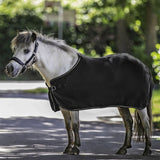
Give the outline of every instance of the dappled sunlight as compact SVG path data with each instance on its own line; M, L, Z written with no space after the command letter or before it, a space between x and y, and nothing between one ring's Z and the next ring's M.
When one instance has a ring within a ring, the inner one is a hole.
M158 136L159 135L154 136L153 134L152 138L155 139L160 140L160 135Z
M1 92L4 91L10 91L21 90L25 90L41 88L47 88L47 87L44 82L45 81L26 81L28 82L24 81L1 81L0 85L1 91Z
M63 155L64 150L67 145L67 140L68 140L63 120L60 119L39 117L13 117L15 118L0 119L0 159L4 159L6 158L11 159L26 158L31 157L36 158L44 156L57 159L56 156L62 156L62 159L67 159L67 155ZM122 130L122 124L112 124L100 122L81 122L80 133L82 147L81 145L80 150L80 156L71 156L74 157L70 159L70 156L68 159L73 160L87 159L98 159L96 160L106 159L108 156L117 159L117 156L113 154L119 149L123 142L125 134L124 127ZM132 149L128 150L128 158L131 155L141 155L143 151L144 147L144 143L138 143L138 144L134 142L133 144L134 152ZM154 148L154 152L158 153L160 148ZM154 143L158 143L155 140Z
M86 110L80 111L80 119L84 121L96 121L100 119L101 121L101 117L103 119L102 117L106 117L107 115L107 117L112 115L113 116L118 116L119 114L118 109L115 107L108 107L106 108L96 109Z
M62 116L60 112L54 113L50 108L48 100L43 99L26 99L18 98L14 99L4 98L0 98L1 102L0 110L1 108L0 116L4 117L0 119L0 157L1 159L5 158L14 159L20 158L48 156L58 159L55 157L61 155L64 160L66 156L62 154L67 144L68 138ZM111 119L116 122L121 120L117 114L117 109L114 110L117 117L112 117L108 116L110 113L110 109L103 109L103 110L81 111L80 116L83 120L87 117L86 121L82 121L80 127L80 134L81 140L80 155L72 159L82 159L89 156L91 159L95 159L99 160L104 159L109 156L113 156L113 159L118 157L114 155L117 151L122 145L124 140L125 134L125 129L122 123L112 123ZM134 141L133 146L134 150L128 150L128 155L142 155L144 148L144 143L135 143ZM103 121L97 121L97 117L96 113L101 116L102 111L104 114L99 119ZM155 143L157 143L157 139L159 138L159 134L153 137ZM159 152L159 148L155 148L154 152ZM105 115L109 117L103 116Z
M36 118L27 117L23 118L14 118L16 117L9 119L0 119L1 128L0 131L0 157L5 157L10 158L34 156L49 155L60 155L64 149L66 145L66 141L62 140L68 135L65 134L65 130L63 122L61 121L43 118L42 117ZM61 126L57 126L60 122Z
M27 97L27 95L23 95L19 94L23 97L13 97L12 99L13 94L13 92L10 96L10 98L0 98L0 104L1 102L0 109L0 117L3 118L23 117L43 117L52 118L63 119L61 112L53 112L50 106L47 96L47 93L45 96L38 98L34 95ZM86 110L80 111L80 120L83 121L93 121L102 120L106 121L106 118L111 115L115 116L117 116L117 120L119 116L118 110L119 109L111 107L113 108L94 109L90 110ZM53 125L51 124L46 124L49 125Z
M52 126L54 125L51 123L44 122L43 125Z
M108 138L109 139L114 137L112 136L95 136L95 138L102 139L104 139Z
M21 158L19 157L34 156L49 155L59 155L63 153L58 152L56 153L51 151L54 150L56 147L57 146L49 147L45 145L41 145L35 144L30 147L26 145L27 146L23 145L18 145L8 146L4 147L0 146L0 157L5 156L2 158L7 157L7 158L12 157L17 157ZM3 154L4 152L5 154L5 155ZM50 149L50 153L49 151ZM38 150L40 151L37 151ZM44 150L46 151L43 151Z
M117 121L121 122L122 120L122 118L112 118L109 120L113 121L117 122Z
M85 130L80 132L84 133L87 132L88 133L89 132L93 132L98 133L102 131L99 130Z
M21 117L26 117L30 116L39 117L46 117L50 118L55 117L53 118L63 119L62 115L60 112L56 112L56 113L52 111L48 100L36 99L17 98L16 98L0 98L0 104L1 102L0 109L0 117L3 118Z

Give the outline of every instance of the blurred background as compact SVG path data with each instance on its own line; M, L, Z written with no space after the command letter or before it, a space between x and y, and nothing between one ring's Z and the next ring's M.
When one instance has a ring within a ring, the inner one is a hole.
M48 101L48 90L44 82L38 72L33 70L29 70L22 75L15 79L9 78L4 71L6 66L13 54L10 48L11 40L16 36L18 32L25 30L36 30L37 32L65 40L67 44L78 49L79 52L93 57L99 57L111 54L126 52L136 57L146 64L151 70L155 84L152 100L153 126L152 146L154 155L160 155L159 143L160 139L160 44L160 0L0 0L0 141L0 158L5 159L17 159L21 157L32 160L38 157L52 155L56 160L63 150L67 141L66 132L64 128L63 118L60 112L53 112ZM80 114L81 125L82 147L82 156L89 154L93 160L95 154L95 159L108 159L108 153L115 153L116 147L110 147L114 144L118 147L121 143L125 133L119 113L117 108L109 108L81 111ZM142 142L141 148L138 143L130 153L140 155L144 147ZM101 142L107 142L109 146L103 146ZM135 109L130 109L133 115ZM105 157L97 157L98 154ZM93 139L96 140L93 144ZM105 151L103 152L102 147Z
M126 52L136 57L146 64L151 70L156 86L153 95L153 110L155 126L157 125L160 129L160 100L159 96L160 92L159 86L160 76L160 9L160 0L34 0L0 0L0 78L1 82L6 80L10 81L14 81L5 75L4 68L9 61L12 55L10 47L10 43L13 37L19 32L25 30L35 30L44 34L48 34L56 38L64 39L66 43L78 49L79 52L93 57L104 56L110 54ZM25 74L13 80L42 80L42 79L38 72L34 71L27 71ZM48 92L39 90L35 92ZM2 82L1 86L5 86Z
M5 66L8 62L12 55L10 47L10 42L17 32L29 29L33 29L44 34L48 34L57 38L63 39L70 45L78 49L82 53L92 56L104 56L108 54L125 52L129 53L143 61L150 69L154 77L154 81L158 83L160 79L160 55L158 51L160 47L159 43L160 39L160 30L159 26L160 12L159 8L160 6L160 1L156 0L80 0L36 0L34 1L30 0L0 0L0 76L0 80L10 80L5 74L4 71ZM23 80L42 79L36 71L30 71L18 78Z

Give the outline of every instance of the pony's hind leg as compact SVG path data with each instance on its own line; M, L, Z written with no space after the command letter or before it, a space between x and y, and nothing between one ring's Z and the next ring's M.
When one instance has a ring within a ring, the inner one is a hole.
M133 121L132 117L128 108L123 108L119 107L118 109L121 116L123 120L126 130L125 140L123 146L118 150L117 154L119 154L123 155L127 153L127 148L131 148L131 143L132 133L132 129Z
M73 138L73 134L71 120L70 112L61 108L61 111L63 115L65 123L66 131L67 129L68 139L68 144L66 148L63 153L68 154L72 154L72 149L74 142Z
M145 148L143 154L144 155L150 155L151 153L151 138L150 140L151 134L151 129L150 118L152 117L149 117L147 112L147 108L145 108L141 110L137 110L137 111L139 115L143 126L145 137Z

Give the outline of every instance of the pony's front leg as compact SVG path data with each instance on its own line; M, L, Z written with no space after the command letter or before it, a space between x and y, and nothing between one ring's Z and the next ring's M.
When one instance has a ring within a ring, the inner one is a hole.
M119 154L123 155L127 153L127 148L131 148L131 143L132 133L132 129L133 121L132 117L128 108L121 108L119 107L118 109L121 116L123 120L126 130L125 140L123 146L118 150L117 154Z
M72 124L73 133L74 131L75 140L73 148L74 155L75 155L79 154L80 150L79 152L78 146L79 148L81 144L80 142L79 129L80 124L79 121L79 111L72 111L70 112Z
M64 118L66 130L67 130L68 138L68 144L66 148L63 153L68 154L73 154L72 147L73 149L74 141L73 136L72 125L71 120L70 111L65 110L61 108L60 108Z

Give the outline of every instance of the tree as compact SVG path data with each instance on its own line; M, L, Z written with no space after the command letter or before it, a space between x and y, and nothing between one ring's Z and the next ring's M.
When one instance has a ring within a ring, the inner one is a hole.
M128 13L125 12L126 7L128 7L127 0L117 0L116 2L117 12L120 13L118 18L117 16L116 29L117 30L116 39L117 51L120 53L130 53L131 49L129 34L128 29L127 19ZM129 10L128 11L129 13Z
M147 0L145 3L145 14L146 12L145 21L145 44L146 46L145 51L147 55L148 55L152 54L150 53L156 50L155 46L157 42L157 32L156 28L157 24L157 16L154 9L155 5L155 0Z

